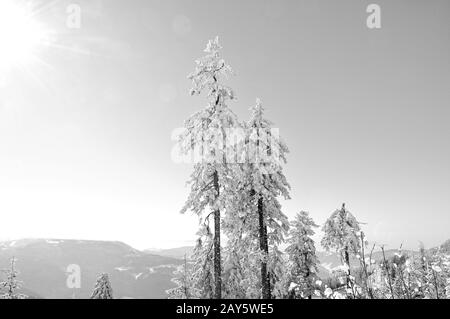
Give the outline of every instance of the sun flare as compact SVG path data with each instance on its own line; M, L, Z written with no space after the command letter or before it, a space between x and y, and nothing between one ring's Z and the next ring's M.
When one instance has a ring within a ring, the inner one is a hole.
M21 6L9 0L0 0L0 70L9 69L15 67L27 66L35 57L35 52L45 40L47 33L44 27L33 17L33 13L25 6Z

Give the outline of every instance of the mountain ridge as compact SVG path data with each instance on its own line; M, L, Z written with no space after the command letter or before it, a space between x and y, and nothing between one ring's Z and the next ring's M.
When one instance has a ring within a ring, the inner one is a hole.
M175 258L151 254L134 248L120 241L102 241L88 240L34 238L0 242L0 269L8 269L10 260L13 256L17 259L16 266L19 272L18 279L24 282L24 293L28 292L32 297L43 298L89 298L97 277L100 273L105 272L109 273L114 292L115 298L166 298L166 290L175 286L171 280L173 276L173 272L182 261ZM79 266L81 283L80 288L69 288L67 281L69 275L68 268L71 264Z

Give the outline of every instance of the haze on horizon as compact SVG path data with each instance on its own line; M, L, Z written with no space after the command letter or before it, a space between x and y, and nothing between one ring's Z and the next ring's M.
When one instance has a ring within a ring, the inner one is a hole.
M208 40L218 35L224 48L223 56L237 73L230 81L238 99L228 104L244 121L257 97L261 98L268 118L274 122L290 149L285 172L292 189L291 200L282 202L286 214L291 217L300 210L307 210L319 225L343 203L362 223L368 239L391 248L416 248L421 240L428 247L436 246L450 238L450 149L448 145L450 134L450 26L448 1L313 1L231 1L79 0L83 22L80 29L68 29L65 22L70 1L61 0L43 7L34 18L49 29L55 45L41 47L26 67L13 67L0 75L0 210L2 225L0 239L43 238L119 240L139 249L186 246L194 242L198 224L196 216L179 214L188 194L186 186L192 165L173 163L171 134L191 114L205 105L205 98L189 96L190 83L187 77ZM366 26L366 6L374 2L382 8L382 29L370 31Z

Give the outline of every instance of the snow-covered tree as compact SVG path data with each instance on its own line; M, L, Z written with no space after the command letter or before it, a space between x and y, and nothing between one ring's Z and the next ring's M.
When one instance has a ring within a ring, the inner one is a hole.
M166 291L169 299L190 299L195 298L196 294L195 292L195 288L193 284L191 270L192 272L192 262L187 260L188 259L185 253L183 264L178 267L174 273L177 276L171 280L178 286L175 288L173 288Z
M272 129L272 123L263 117L264 111L261 101L257 99L255 106L251 108L251 118L246 125L247 135L244 147L247 157L245 162L241 167L242 184L237 189L241 195L240 201L247 204L248 209L246 213L250 214L252 222L248 222L248 230L259 242L260 275L261 285L261 298L266 299L271 298L271 278L275 278L275 268L268 268L270 246L275 253L278 251L277 246L282 243L289 228L289 223L287 217L281 210L281 206L277 198L281 196L289 200L289 185L283 173L283 165L286 161L287 146L280 138L277 130Z
M113 299L113 291L110 283L108 274L106 273L102 273L98 278L94 287L93 294L92 292L91 299Z
M237 177L229 185L236 191L227 204L227 209L235 213L225 215L223 226L227 239L227 244L224 250L224 268L226 285L225 292L226 298L248 298L257 299L261 297L261 293L260 280L258 275L259 271L259 259L260 253L257 239L258 229L256 214L249 199L248 189L244 189L245 183L243 164L238 166L234 167L233 175Z
M322 239L321 244L327 251L334 250L340 254L343 264L346 269L348 275L347 278L347 285L349 289L351 285L351 273L350 256L358 254L360 250L360 228L359 223L355 217L345 208L345 202L340 209L336 210L327 220L322 229L324 236Z
M225 249L224 271L225 275L225 298L231 299L259 298L260 294L258 289L259 279L257 275L258 270L256 257L257 247L249 251L245 245L240 246L228 245Z
M288 294L289 277L288 274L287 260L285 255L282 251L278 249L277 245L274 245L269 248L268 261L268 276L270 281L271 293L270 298L281 299L286 298Z
M18 272L15 268L16 259L14 256L10 261L10 268L2 270L6 277L4 281L0 282L0 291L3 290L1 296L0 294L0 299L25 299L28 297L25 295L17 292L21 287L22 283L17 280Z
M207 106L190 117L185 123L185 131L180 135L179 143L184 154L196 154L201 156L195 162L194 170L189 181L191 188L190 194L182 212L189 210L198 215L202 223L212 215L214 219L213 251L214 265L214 297L220 299L222 295L221 235L221 215L228 197L227 184L230 177L227 162L227 129L240 127L237 117L228 107L225 102L234 98L234 92L222 83L224 77L231 73L231 68L220 56L221 47L217 38L209 41L205 50L206 55L196 61L196 67L194 71L189 77L193 82L192 95L200 94L205 91L208 102ZM210 214L205 212L207 208L211 210Z
M227 244L224 250L224 278L226 282L225 293L226 298L251 298L255 299L260 298L261 294L260 280L258 275L259 271L259 257L260 255L257 236L258 232L257 215L250 198L250 187L248 189L246 163L244 158L244 162L237 165L233 165L231 175L235 177L229 181L229 188L233 191L226 204L226 209L234 214L226 214L223 221L223 227L227 240ZM244 145L245 139L236 147L236 153L239 153L238 149Z
M214 298L215 285L214 280L214 263L213 259L214 249L214 238L208 223L202 226L198 232L199 237L191 258L193 261L191 275L191 292L192 298L209 299Z
M317 274L317 264L319 264L316 254L316 250L314 241L312 237L315 233L313 229L319 227L314 222L307 212L301 211L291 223L291 227L289 232L289 236L287 240L288 245L286 251L289 257L289 268L290 282L295 284L295 288L293 291L296 297L305 298L311 298L314 291L314 284Z

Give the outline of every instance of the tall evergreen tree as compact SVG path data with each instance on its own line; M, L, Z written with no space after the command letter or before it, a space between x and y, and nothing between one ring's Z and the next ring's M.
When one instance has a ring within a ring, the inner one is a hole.
M300 293L295 293L302 298L307 298L311 299L314 288L314 281L317 275L317 266L319 262L316 255L316 250L314 240L311 238L315 233L313 229L319 227L314 222L307 212L302 211L296 215L295 220L291 222L291 227L289 233L289 237L287 240L288 245L286 251L289 257L289 270L290 282L295 284Z
M327 220L322 229L324 233L324 237L322 239L321 244L327 251L334 250L340 254L343 263L347 270L347 285L349 289L351 284L350 279L351 273L350 256L358 254L360 250L360 236L359 238L360 228L359 223L355 217L347 210L344 202L341 209L336 210Z
M270 250L274 254L271 259L276 259L278 255L277 246L283 241L289 226L288 219L281 210L281 206L277 198L281 196L289 200L289 185L283 173L282 164L286 162L286 155L288 148L272 128L272 123L263 117L264 109L261 102L258 98L256 104L251 110L251 118L246 125L247 132L246 149L248 156L247 161L243 166L244 190L243 194L248 194L247 201L251 203L250 209L254 222L249 224L249 231L253 232L257 229L256 237L259 241L261 293L263 299L270 299L272 295L271 288L271 279L276 277L275 263L271 264L273 268L269 267Z
M4 293L0 295L0 299L24 299L28 297L23 294L17 293L17 290L21 288L22 283L17 280L18 272L15 268L16 259L14 256L10 261L10 269L4 269L3 271L5 274L6 279L2 282L0 282L0 289L4 289Z
M93 292L91 296L91 299L113 299L113 291L110 283L108 274L106 273L102 273L98 278L95 285Z
M231 178L228 173L226 141L227 137L227 129L239 127L240 125L235 114L228 107L225 102L234 98L233 91L222 83L223 78L231 73L231 68L220 56L221 47L217 38L209 41L205 50L206 55L196 61L196 67L194 71L189 77L193 84L191 95L200 94L205 91L209 103L206 107L193 115L185 122L185 131L180 137L181 150L186 154L192 154L193 150L200 152L200 160L196 162L190 180L191 192L182 212L190 210L199 216L202 222L213 214L214 226L214 234L213 238L214 248L214 297L219 300L222 295L221 235L221 213L224 209L228 194L227 187L227 180ZM205 210L208 206L212 212L205 216Z

